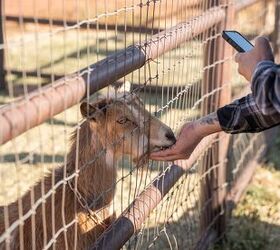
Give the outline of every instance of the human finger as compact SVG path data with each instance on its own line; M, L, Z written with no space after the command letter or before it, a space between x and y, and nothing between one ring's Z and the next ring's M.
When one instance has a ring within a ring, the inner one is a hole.
M269 40L265 37L264 36L260 36L256 38L255 41L255 47L264 47L268 48L268 47L270 48Z
M176 160L185 159L187 158L186 155L182 154L176 154L172 155L166 156L159 157L161 156L151 157L152 160L167 161L172 161Z
M261 58L264 60L269 60L274 61L274 57L272 49L269 42L268 38L264 37L265 36L261 36L256 38L255 43L256 50L260 52L258 53L261 53Z

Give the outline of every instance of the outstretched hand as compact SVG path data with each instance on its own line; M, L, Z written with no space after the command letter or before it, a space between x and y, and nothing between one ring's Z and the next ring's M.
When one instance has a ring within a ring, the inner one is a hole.
M186 159L190 156L194 149L198 144L201 141L202 137L198 135L195 131L195 124L193 123L186 123L182 128L176 142L172 147L165 150L160 151L156 152L150 154L150 158L154 160L171 161L179 159Z
M204 137L213 133L221 131L221 128L219 124L216 112L214 112L193 122L187 123L183 126L180 132L176 142L171 148L164 150L156 152L150 154L150 159L156 160L169 161L177 160L182 159L188 159L196 147L199 143Z

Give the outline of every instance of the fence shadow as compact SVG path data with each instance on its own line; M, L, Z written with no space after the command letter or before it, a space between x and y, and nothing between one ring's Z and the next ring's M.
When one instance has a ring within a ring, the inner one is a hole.
M66 122L62 120L54 118L48 120L45 122L51 125L55 125L68 126L73 127L77 125L77 123L71 122Z
M64 155L58 154L42 154L34 153L22 152L18 154L8 154L0 155L0 159L3 159L3 162L10 163L15 163L18 161L20 161L22 163L29 164L48 163L63 163L64 161Z

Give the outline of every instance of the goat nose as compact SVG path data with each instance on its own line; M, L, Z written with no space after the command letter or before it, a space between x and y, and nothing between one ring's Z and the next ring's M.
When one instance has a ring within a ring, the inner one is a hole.
M176 139L174 133L170 130L167 132L166 132L165 136L166 138L174 143L176 142Z

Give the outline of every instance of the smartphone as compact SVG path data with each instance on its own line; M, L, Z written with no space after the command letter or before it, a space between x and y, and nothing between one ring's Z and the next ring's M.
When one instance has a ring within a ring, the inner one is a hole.
M231 45L239 52L247 52L254 48L254 46L243 36L240 33L236 31L223 31L222 33L222 37Z

